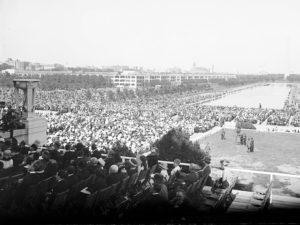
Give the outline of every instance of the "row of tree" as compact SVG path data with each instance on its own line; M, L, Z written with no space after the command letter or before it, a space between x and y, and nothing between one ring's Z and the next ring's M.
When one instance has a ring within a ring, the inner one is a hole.
M287 79L289 82L300 82L300 75L296 74L292 74L288 76Z
M207 90L211 89L211 84L216 84L227 87L243 85L260 82L272 82L278 80L282 80L284 76L283 74L273 74L271 75L265 75L261 76L249 75L237 76L237 78L231 79L220 79L200 80L196 82L195 80L187 80L181 85L174 85L169 81L159 81L145 82L142 88L135 91L136 95L140 97L145 97L164 94L178 93L194 90ZM111 79L102 76L90 75L72 75L66 74L64 75L41 75L43 76L34 75L26 76L29 78L39 78L41 81L40 87L44 90L53 90L57 89L64 90L77 90L82 88L86 89L93 88L102 88L113 87ZM117 89L117 93L116 93L110 92L111 100L118 99L130 98L134 97L133 91L125 89L121 91ZM12 80L20 76L5 73L0 75L0 85L6 87L12 87L13 83ZM297 76L290 75L287 79L294 81L300 80Z
M111 80L102 76L90 75L72 75L67 74L63 75L44 75L40 76L36 75L30 75L21 78L36 78L40 79L40 85L41 89L46 90L53 90L57 89L64 90L77 90L83 88L87 89L90 88L104 88L113 86ZM20 78L20 76L16 75L11 75L7 73L3 73L5 74L0 74L0 85L4 87L13 87L13 79Z

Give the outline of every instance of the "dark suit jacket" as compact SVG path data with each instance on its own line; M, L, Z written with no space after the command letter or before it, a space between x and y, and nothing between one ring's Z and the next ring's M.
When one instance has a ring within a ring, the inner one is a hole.
M101 158L103 152L99 151L100 150L95 150L94 152L93 150L92 157L96 157L97 159Z
M77 172L76 175L77 176L79 181L83 180L89 177L90 174L88 170L87 169L83 169L85 170L79 171Z
M41 181L42 177L40 174L36 173L27 173L23 179L22 183L17 187L16 194L16 198L17 204L21 203L22 202L25 195L28 189L31 185L35 185L38 184L39 181Z
M114 164L115 163L115 159L113 158L108 158L105 160L105 164L104 169L109 170L110 166Z
M198 174L195 172L191 172L185 176L183 180L185 181L187 185L188 185L198 180L199 178Z
M72 174L73 175L70 175L65 179L68 185L68 188L70 188L74 185L79 181L79 179L76 175Z
M147 161L149 168L150 168L155 165L158 164L158 156L156 154L152 154L151 152L151 154L147 156Z
M133 211L133 217L135 217L136 221L142 222L140 221L160 222L164 222L168 219L169 219L171 215L170 216L171 207L167 200L159 195L160 194L151 193L153 194L148 195L142 202L137 205Z
M128 175L131 176L136 173L137 173L137 167L133 168L129 168L131 169L127 170Z
M49 178L50 177L56 175L56 174L58 171L58 164L55 162L50 162L46 165L48 166L46 167L43 175L43 179Z
M106 180L104 177L97 177L94 183L88 186L90 187L88 187L89 189L92 193L94 192L102 189L108 187Z
M23 190L24 191L26 191L29 186L36 184L40 181L42 180L42 178L41 174L35 173L29 173L24 176L26 177L24 177L22 182L19 186L19 188Z
M106 180L107 181L107 185L109 186L118 182L122 180L122 178L121 174L117 173L111 173L113 174L109 174Z
M74 160L76 157L76 152L74 151L67 151L63 156L63 167L67 167L67 165L69 165L71 160Z
M64 191L68 189L68 185L67 181L63 179L64 180L58 181L56 181L53 186L53 194L56 194Z
M12 176L17 174L24 173L26 171L24 167L22 166L16 166L6 169L4 169L0 171L0 178L2 178L8 176Z

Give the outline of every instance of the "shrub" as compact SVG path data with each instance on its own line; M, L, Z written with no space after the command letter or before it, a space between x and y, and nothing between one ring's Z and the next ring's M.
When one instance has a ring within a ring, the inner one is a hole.
M193 144L189 139L189 135L181 130L179 129L172 129L160 139L155 142L154 145L158 147L159 153L159 159L162 160L169 161L173 161L177 158L186 163L195 163L200 164L207 155L200 147L199 143Z

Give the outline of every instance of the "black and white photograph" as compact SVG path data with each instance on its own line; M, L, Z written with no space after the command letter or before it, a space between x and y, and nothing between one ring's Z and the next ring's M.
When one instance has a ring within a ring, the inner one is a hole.
M300 0L0 0L0 223L7 224L214 224L235 223L300 224Z

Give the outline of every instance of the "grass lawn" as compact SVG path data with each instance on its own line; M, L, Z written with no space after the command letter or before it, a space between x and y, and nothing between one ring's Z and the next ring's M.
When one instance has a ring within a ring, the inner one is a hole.
M217 165L221 159L226 159L230 161L229 166L230 167L263 171L284 173L300 175L300 134L284 133L274 133L260 132L249 130L241 130L249 137L254 137L255 148L253 153L247 153L247 148L235 142L236 135L235 130L226 129L226 140L222 141L220 132L201 140L201 143L208 143L211 149L212 163ZM273 193L290 195L300 197L300 179L282 177L274 176ZM240 182L244 184L244 189L249 190L253 189L258 185L266 186L269 181L269 175L257 175L250 173L238 173Z

